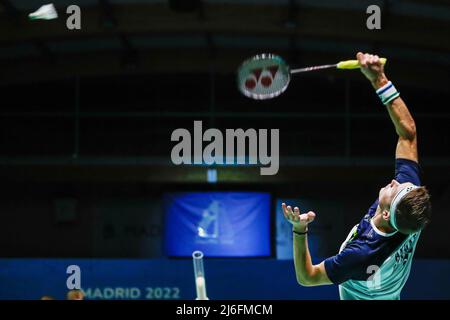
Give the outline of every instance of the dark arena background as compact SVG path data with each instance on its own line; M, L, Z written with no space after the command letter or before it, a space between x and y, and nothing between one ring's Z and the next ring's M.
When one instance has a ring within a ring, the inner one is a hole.
M236 74L241 62L261 52L281 55L293 69L354 59L358 50L388 58L384 71L400 92L416 122L422 179L432 195L432 223L423 231L414 255L410 276L402 292L401 299L450 299L450 110L450 2L441 0L356 1L270 0L151 0L53 1L59 17L48 20L27 16L48 2L37 0L0 0L0 299L71 299L70 293L81 293L85 300L136 299L172 299L193 300L197 297L192 252L202 250L208 299L339 300L338 286L303 287L297 283L293 260L291 226L282 215L281 202L297 205L303 213L312 209L317 215L309 230L309 245L314 264L337 253L348 232L364 216L382 188L394 178L394 157L397 135L385 107L360 71L329 69L293 75L285 93L271 100L253 100L239 93ZM226 129L267 129L269 139L271 130L279 129L279 171L274 175L261 175L262 163L250 163L248 144L244 163L208 164L205 158L198 163L176 165L171 157L177 142L170 139L177 128L190 132L193 162L196 147L200 144L200 156L209 142L198 140L194 121L201 121L203 133L211 127L223 133L224 154ZM367 7L376 4L381 10L381 29L369 29Z

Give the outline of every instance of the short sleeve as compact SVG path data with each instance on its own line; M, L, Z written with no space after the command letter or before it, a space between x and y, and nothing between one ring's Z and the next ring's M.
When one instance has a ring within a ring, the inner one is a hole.
M396 159L395 170L395 180L401 183L409 182L415 185L419 186L421 185L420 178L420 168L418 163L414 161L406 159Z
M365 280L371 275L367 273L367 266L369 265L370 249L365 247L363 243L355 242L351 242L337 255L327 258L324 262L326 272L329 279L335 284L340 284L350 279L357 280Z
M396 159L395 166L395 175L394 179L400 183L410 182L417 186L421 186L420 175L420 167L418 163L414 161L406 159L400 159ZM379 201L378 197L374 202L369 209L369 211L374 213Z

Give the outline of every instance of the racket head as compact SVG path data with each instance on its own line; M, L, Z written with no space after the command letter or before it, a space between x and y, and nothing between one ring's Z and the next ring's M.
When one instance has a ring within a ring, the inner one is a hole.
M281 95L288 87L290 80L290 69L286 62L278 55L267 53L255 55L242 63L238 69L237 76L237 82L239 91L244 95L252 99L261 100L270 99Z

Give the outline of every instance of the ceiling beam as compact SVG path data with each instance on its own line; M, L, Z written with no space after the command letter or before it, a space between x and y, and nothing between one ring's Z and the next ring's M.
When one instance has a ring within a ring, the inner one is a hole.
M183 49L183 59L180 59L180 48L139 50L139 68L132 70L124 70L123 66L117 52L94 52L81 55L68 55L60 56L57 62L53 67L43 64L41 59L22 61L15 63L11 61L0 62L0 84L23 83L34 81L43 81L67 78L76 74L82 76L118 75L129 73L189 73L209 73L209 63L205 63L211 58L207 49ZM448 90L448 84L450 80L450 74L448 69L423 63L417 63L411 69L411 61L392 58L389 67L389 73L396 82L420 88L427 88L437 90ZM254 48L240 49L235 48L229 49L216 50L217 55L216 60L221 62L215 65L218 73L227 74L235 73L237 67L243 59L258 53ZM302 51L302 61L307 61L309 65L322 64L326 61L335 61L337 56L334 52L326 52ZM326 73L321 72L304 75L317 77L330 76L337 78L362 79L358 72L331 71ZM289 53L288 49L277 53L287 57ZM27 75L26 79L22 76L25 71Z
M222 5L209 5L205 7L206 20L198 19L198 13L186 13L181 15L170 11L166 5L159 4L147 5L128 5L125 10L115 10L114 15L111 14L111 6L102 1L104 8L101 14L94 8L86 8L83 12L83 29L76 32L67 31L64 20L59 18L57 22L42 22L38 28L31 24L27 24L19 28L12 29L0 20L0 45L9 45L39 39L39 40L78 39L85 37L100 37L109 36L115 33L130 35L174 34L204 34L208 31L212 34L256 36L260 35L277 36L288 36L293 34L302 37L327 37L333 39L368 43L377 42L389 45L406 46L431 50L450 52L450 32L449 24L443 21L391 15L391 19L395 19L395 24L391 24L388 31L382 30L370 31L365 26L365 14L352 11L303 8L297 16L297 27L287 29L285 23L286 8L278 6ZM113 30L106 29L97 23L105 11L108 17L117 23L117 27Z
M96 159L86 157L75 160L71 158L42 158L36 159L28 158L24 160L10 158L6 161L0 158L2 182L37 182L41 183L74 182L138 182L179 183L183 184L196 182L201 183L206 183L206 171L210 168L206 166L175 166L166 159L150 158L139 159L135 157L129 158L115 158L107 157ZM369 180L377 180L381 176L388 176L392 169L392 160L388 158L367 157L350 159L330 157L324 158L307 157L294 159L289 165L281 165L277 175L261 177L258 166L221 166L217 167L219 182L256 183L278 183L289 182L296 183L300 181L313 183L326 177L326 179L343 183L351 181L367 182ZM427 165L427 179L437 183L450 178L449 162L447 158L424 158L423 163ZM59 174L54 174L56 169Z

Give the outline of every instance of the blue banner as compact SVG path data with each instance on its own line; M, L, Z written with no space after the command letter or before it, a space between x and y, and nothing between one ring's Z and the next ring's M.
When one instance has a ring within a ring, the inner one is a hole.
M78 266L81 272L81 287L88 299L96 300L103 299L184 299L191 300L195 299L195 289L192 259L143 259L139 260L85 259L0 259L0 299L38 299L45 294L64 300L68 289L66 285L70 274L67 274L67 268L72 265ZM339 299L337 286L303 287L296 283L293 261L270 259L204 259L207 295L211 300L228 299L244 300L249 299ZM402 299L450 299L450 278L448 274L450 267L450 260L414 260L410 277L402 293Z
M247 257L270 256L271 252L270 237L270 195L266 193L242 192L191 192L187 193L178 193L166 194L164 198L165 214L165 242L166 256L190 256L194 250L200 250L208 257Z

